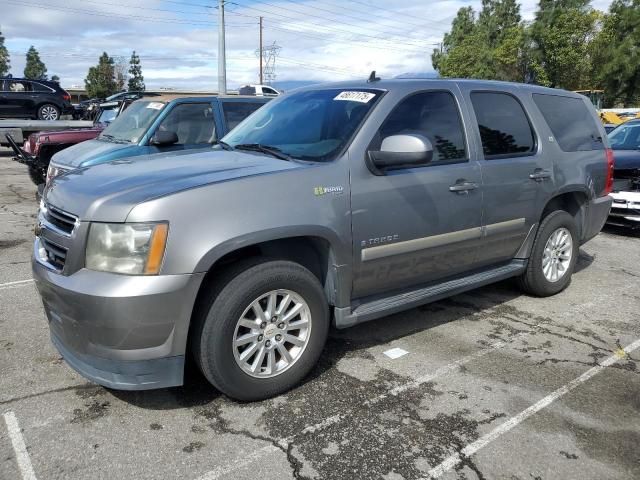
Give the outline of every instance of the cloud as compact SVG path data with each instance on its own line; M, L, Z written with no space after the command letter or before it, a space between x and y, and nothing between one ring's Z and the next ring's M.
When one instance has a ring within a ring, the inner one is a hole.
M310 0L301 2L290 0L228 0L226 11L227 77L229 89L257 81L258 59L255 51L258 46L258 16L264 16L264 44L276 43L282 47L276 63L277 81L301 80L324 81L363 78L373 69L383 76L390 77L406 72L431 72L430 55L459 8L470 5L478 11L482 0L445 0L433 2L414 0L400 0L390 3L379 0ZM20 76L24 67L24 54L32 43L40 52L50 74L60 75L64 86L81 85L89 67L96 64L102 51L127 59L134 49L140 55L146 84L151 88L165 87L213 90L217 89L217 11L211 1L139 0L132 5L123 0L3 0L2 31L11 54L12 74ZM523 18L532 20L537 4L537 0L521 1ZM611 0L594 0L594 7L606 10Z

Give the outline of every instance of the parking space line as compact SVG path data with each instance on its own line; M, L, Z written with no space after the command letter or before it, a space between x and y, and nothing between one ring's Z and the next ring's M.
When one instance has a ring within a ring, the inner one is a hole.
M8 282L0 284L0 290L12 288L15 288L28 285L32 283L34 279L28 279L26 280L22 280L18 281Z
M18 422L16 415L12 410L3 415L16 457L16 461L20 470L23 480L36 480L35 474Z
M369 407L378 403L390 396L396 396L406 391L420 386L433 380L438 377L455 371L462 366L489 353L504 347L533 332L521 332L507 340L495 342L478 351L454 361L412 381L396 387L369 400L364 402L364 407ZM224 467L219 467L201 476L196 480L214 480L219 478L260 459L272 451L275 446L269 445L257 450L250 455L243 458ZM291 444L298 436L319 432L352 416L352 409L344 413L339 413L331 416L318 423L304 427L298 434L286 438L278 442L284 445Z
M575 379L551 393L520 413L506 421L484 436L464 448L458 453L451 455L438 465L429 471L428 478L434 479L438 478L461 462L463 457L470 457L489 444L518 425L531 416L548 406L580 385L586 382L606 368L616 363L620 360L640 347L640 338L620 351L618 351L601 363L593 367Z

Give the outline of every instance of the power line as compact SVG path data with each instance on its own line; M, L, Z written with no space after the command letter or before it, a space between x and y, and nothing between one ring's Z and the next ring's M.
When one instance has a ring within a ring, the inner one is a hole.
M84 10L60 6L55 6L47 4L26 3L18 0L3 0L7 3L23 6L40 8L46 10L50 10L66 12L79 13L84 15L119 18L137 21L160 23L179 24L199 26L215 26L215 24L209 21L202 21L192 20L194 21L175 19L168 19L144 16L120 14L108 12L100 12L89 10ZM237 26L242 26L242 24L238 24Z
M360 37L367 37L379 41L387 42L392 41L386 38L377 37L372 35L356 33L347 30L315 24L312 26L328 29L342 34L346 33L352 35L357 35ZM268 11L232 1L230 3L243 8L249 9L268 14L300 22L300 18L293 17L275 12ZM402 42L394 41L393 43L399 45L403 45L407 47L420 48L420 46L413 44L409 44ZM273 4L272 4L258 0L253 0L257 3L268 5L273 7ZM397 51L406 51L406 47L404 50L397 47ZM355 24L350 26L358 28ZM312 16L314 15L307 14L307 16ZM276 6L275 8L280 8Z
M401 15L408 18L415 20L413 16L402 12L383 8L373 4L366 3L360 0L349 0L350 2L358 4L365 6L370 9L376 9L379 11L385 11L392 14L397 15ZM441 22L436 20L425 20L425 23ZM441 20L442 21L449 18L452 18L456 15L454 15ZM421 25L414 25L415 26L423 26Z
M327 40L327 36L335 35L335 32L312 30L315 34L290 28L288 23L271 18L267 18L273 23L268 28L281 31L298 36L309 37L309 38ZM372 43L365 40L361 41L350 38L345 40L357 46L379 50L383 50L399 52L407 52L407 49L397 48ZM258 18L258 17L245 14L234 11L228 11L228 13L249 18ZM426 47L438 44L435 43L424 46ZM418 51L411 50L411 52L416 52ZM283 26L276 26L278 25L285 25ZM425 51L421 49L420 52ZM352 34L353 36L358 34Z
M378 29L374 30L370 30L368 25L366 26L359 26L346 22L323 16L314 15L307 12L301 12L308 16L349 26L372 31L374 33L379 33L385 35L399 35L395 32L383 31ZM337 12L324 8L309 5L305 5L301 8L323 11L335 16L351 18L364 23L364 19L347 14L343 12ZM299 6L299 2L292 0L280 0ZM421 45L409 42L405 44L414 45L420 47ZM396 29L401 28L386 25L385 27L390 27ZM371 19L369 19L367 24L372 24ZM421 41L412 38L407 40Z

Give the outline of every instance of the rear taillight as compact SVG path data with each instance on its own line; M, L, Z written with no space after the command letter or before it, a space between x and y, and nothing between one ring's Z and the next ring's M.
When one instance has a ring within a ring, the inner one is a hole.
M69 94L65 92L63 95L63 99L66 101L70 101L71 99L71 98L70 94Z
M603 196L611 193L613 189L614 179L614 161L613 150L609 148L606 149L607 171L605 185L605 190L604 188Z

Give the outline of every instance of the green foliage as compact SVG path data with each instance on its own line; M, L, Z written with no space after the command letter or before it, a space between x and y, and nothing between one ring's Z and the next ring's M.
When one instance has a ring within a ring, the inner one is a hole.
M444 77L480 78L513 81L525 81L527 73L527 54L525 29L521 22L519 3L514 0L483 0L481 12L477 16L471 7L460 8L453 22L451 32L445 34L441 49L433 50L432 63L435 69Z
M26 53L26 62L24 70L24 77L29 79L40 80L47 80L47 70L45 65L40 59L38 51L32 45Z
M591 8L589 0L541 0L535 19L530 28L533 52L548 77L551 86L572 90L592 88L590 44L596 32L596 27L599 14Z
M640 106L640 0L614 0L610 7L609 12L602 20L602 28L593 42L591 50L593 61L593 75L596 85L605 90L605 106Z
M4 43L5 38L2 35L0 30L0 76L5 76L9 73L10 67L10 60L9 53Z
M118 90L115 75L114 61L105 51L99 58L98 65L90 67L85 81L86 89L89 97L105 98L117 92Z
M60 77L57 75L52 75L50 79L52 81L59 83L60 81Z
M140 59L138 55L133 50L130 60L130 65L129 72L130 76L128 82L128 91L144 91L145 89L144 79L140 63Z

